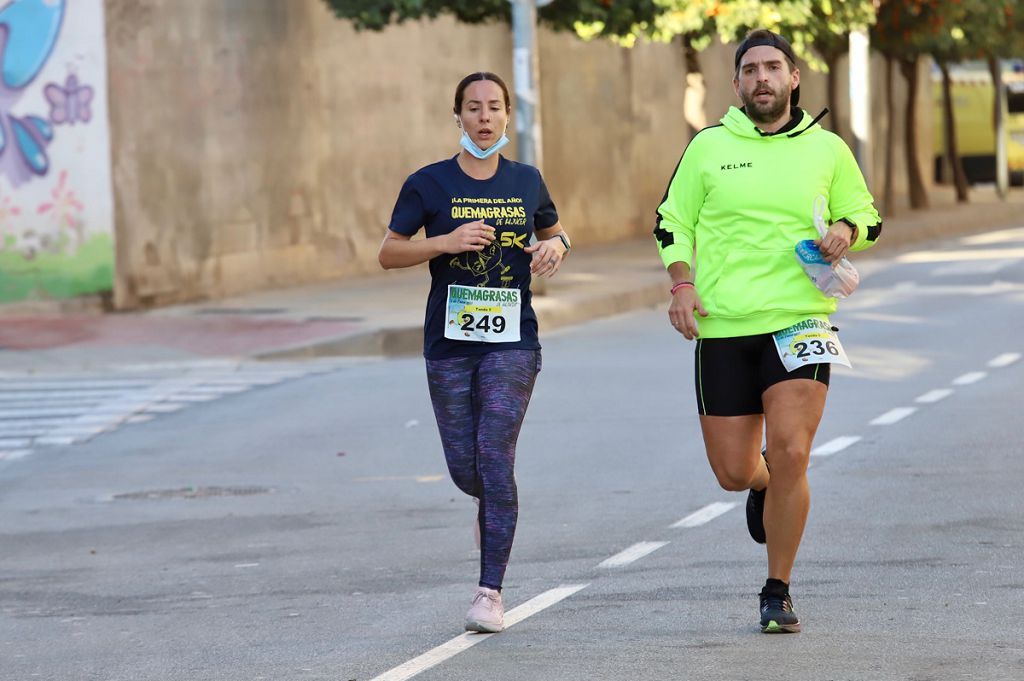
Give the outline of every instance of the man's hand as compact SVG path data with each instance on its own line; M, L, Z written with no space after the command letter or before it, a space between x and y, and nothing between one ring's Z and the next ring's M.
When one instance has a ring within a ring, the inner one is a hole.
M830 226L824 237L815 241L825 259L830 263L834 264L847 255L857 230L844 221L838 221Z
M704 308L698 294L693 286L682 286L675 291L668 313L670 320L674 328L688 340L693 340L699 336L698 326L694 314L695 309L702 317L707 317L708 313Z

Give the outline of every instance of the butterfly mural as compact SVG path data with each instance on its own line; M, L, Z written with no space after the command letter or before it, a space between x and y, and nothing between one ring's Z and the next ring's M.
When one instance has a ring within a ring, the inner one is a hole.
M86 123L90 121L91 117L90 103L93 96L93 87L79 84L77 76L73 73L68 75L64 87L52 83L45 86L44 95L51 106L50 120L55 124L74 124L78 122Z
M45 149L55 134L50 120L37 115L14 115L13 109L46 64L57 41L65 11L65 0L12 0L0 8L0 172L16 187L35 176L45 175L49 169L49 158ZM92 95L91 87L81 86L70 75L63 89L56 85L58 103L46 96L52 107L51 118L59 111L69 124L75 120L86 122L90 116L89 105ZM75 98L74 105L68 97L60 98L66 94Z

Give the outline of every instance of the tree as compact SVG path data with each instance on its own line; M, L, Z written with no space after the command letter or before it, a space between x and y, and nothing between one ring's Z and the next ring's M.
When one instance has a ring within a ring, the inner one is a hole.
M927 30L923 31L922 46L930 53L940 70L942 78L942 99L944 146L947 163L952 169L957 202L966 203L969 197L968 184L957 142L955 116L952 98L952 81L950 73L950 64L962 61L970 50L963 27L970 19L969 12L975 9L971 0L932 0Z
M509 0L324 0L337 17L351 21L358 30L382 30L390 24L425 18L435 18L443 14L451 15L461 22L473 24L495 21L511 22L511 6ZM660 10L655 0L558 0L538 11L540 22L556 30L574 30L577 24L582 23L591 26L600 26L594 36L621 36L633 33L636 26L652 23Z
M719 13L717 23L718 31L724 41L737 40L748 30L757 27L764 27L786 36L796 52L810 67L827 73L827 107L834 113L838 112L839 104L836 68L839 58L848 51L850 31L869 27L875 20L875 5L873 0L828 0L769 2L740 1L724 3L723 11ZM839 133L838 117L834 115L828 124Z
M827 74L827 105L831 111L838 112L838 104L837 67L839 59L848 52L851 31L866 28L873 24L876 18L874 3L870 0L842 1L821 0L813 3L807 25L800 32L807 31L807 39L800 42L810 42L815 50L823 59ZM834 115L830 120L831 129L841 135L838 116Z
M928 0L880 0L876 22L871 33L871 41L887 60L896 64L907 83L908 91L904 114L904 149L906 160L911 208L916 209L927 208L929 203L920 167L916 132L918 76L918 67L923 51L918 27L928 21L930 8ZM887 87L887 109L890 115L889 124L888 147L892 146L892 135L894 106L892 89ZM886 162L886 194L891 200L892 192L891 184L893 171L891 155L887 153ZM886 210L891 213L893 208L891 201L887 201Z

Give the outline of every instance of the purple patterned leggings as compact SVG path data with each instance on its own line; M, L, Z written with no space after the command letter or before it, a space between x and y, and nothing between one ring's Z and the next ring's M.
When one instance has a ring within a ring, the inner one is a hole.
M501 588L514 537L518 513L518 500L514 469L516 443L541 363L540 350L509 349L494 351L482 355L426 361L429 391L450 475L460 490L478 499L481 553L480 585L496 589Z

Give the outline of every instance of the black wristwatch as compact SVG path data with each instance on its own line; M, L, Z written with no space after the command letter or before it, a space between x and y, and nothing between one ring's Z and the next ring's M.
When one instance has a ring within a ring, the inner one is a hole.
M836 222L843 222L851 228L851 232L850 236L851 242L856 235L857 231L857 225L849 219L845 217L841 218Z
M571 245L563 232L558 232L555 236L559 238L562 242L565 248L566 253L571 249Z

